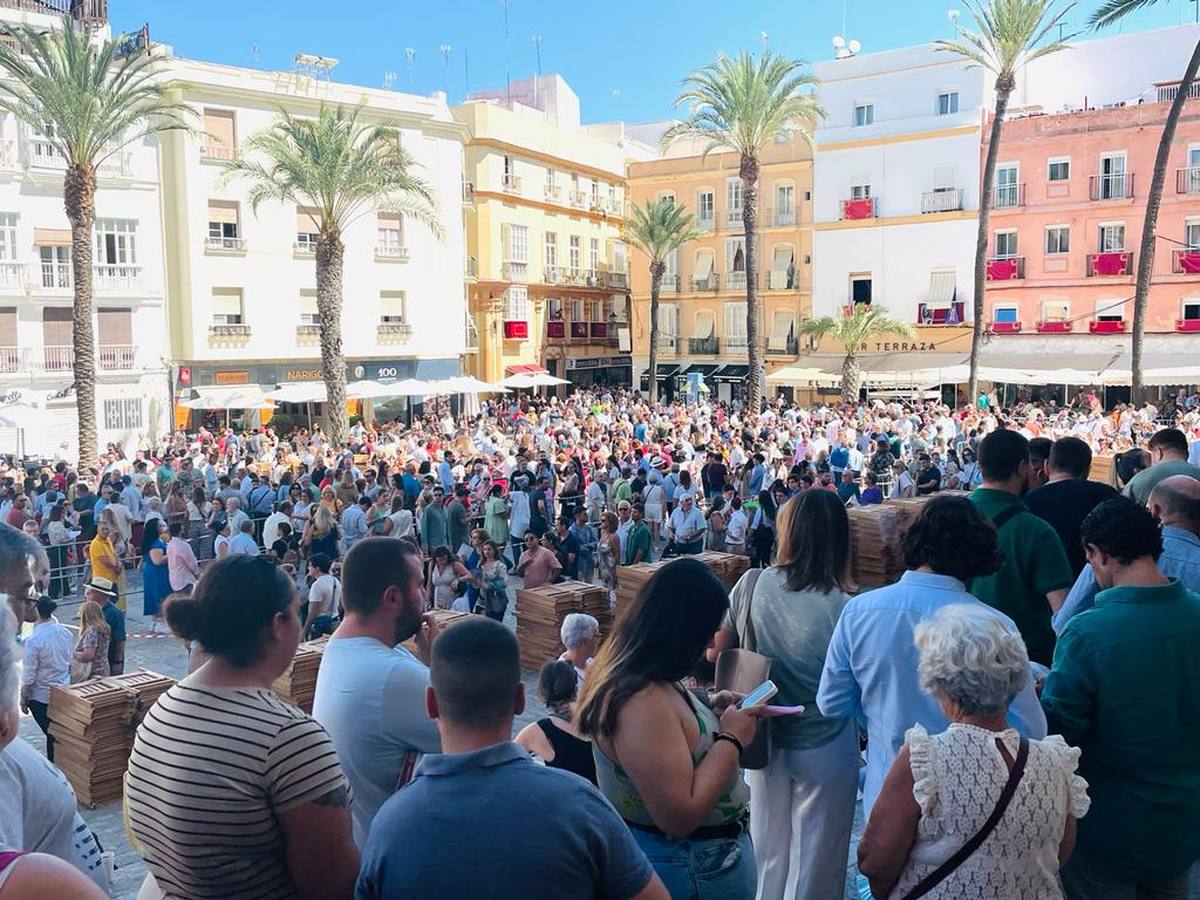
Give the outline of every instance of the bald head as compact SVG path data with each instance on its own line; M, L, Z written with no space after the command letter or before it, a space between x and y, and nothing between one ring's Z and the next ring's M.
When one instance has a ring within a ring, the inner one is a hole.
M1152 514L1165 526L1172 525L1200 535L1200 481L1188 475L1181 474L1165 478L1156 485L1148 498L1147 505Z

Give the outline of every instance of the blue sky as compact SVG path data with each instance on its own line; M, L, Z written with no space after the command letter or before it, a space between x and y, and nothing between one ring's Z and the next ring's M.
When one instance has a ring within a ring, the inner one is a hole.
M464 99L468 73L471 90L502 86L506 77L503 0L335 2L285 0L110 0L114 31L131 30L149 22L153 39L173 45L180 56L269 69L289 69L298 51L339 58L335 80L382 87L387 72L395 73L394 88L422 93L448 88L451 104ZM764 31L770 48L810 60L830 58L832 36L843 32L843 0L607 0L585 3L574 0L509 0L509 66L513 79L532 76L537 68L534 35L541 36L541 72L560 72L580 96L584 121L649 121L669 117L682 75L723 51L762 48ZM947 9L962 8L958 0L846 0L845 37L859 39L867 53L950 36ZM1132 16L1124 29L1136 30L1195 21L1196 0L1163 0L1154 7ZM1081 28L1100 0L1081 0L1068 16L1069 30ZM448 66L439 47L451 46ZM410 66L405 49L416 51Z

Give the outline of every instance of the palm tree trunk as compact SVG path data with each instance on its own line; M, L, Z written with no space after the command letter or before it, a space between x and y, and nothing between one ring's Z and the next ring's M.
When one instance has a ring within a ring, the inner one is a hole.
M861 381L861 373L854 353L848 353L843 359L843 366L841 390L843 402L853 405L858 403Z
M978 370L980 350L982 346L985 309L986 266L989 241L989 223L996 164L1004 116L1013 87L1010 77L997 79L997 96L982 181L974 270L972 339L969 366L968 403L974 407L978 391Z
M1157 151L1151 184L1147 198L1138 264L1134 302L1131 342L1132 370L1131 400L1140 406L1145 400L1143 361L1143 348L1145 319L1153 273L1153 265L1156 242L1155 233L1170 152L1179 118L1200 64L1200 42L1198 42L1190 59L1166 118Z
M94 205L96 181L92 166L72 163L68 168L64 180L64 204L72 234L72 263L74 283L73 328L74 374L77 412L79 473L85 477L88 469L98 469L98 444L95 390L96 367L93 316L94 299L93 276L93 230L95 215Z
M650 316L648 374L648 395L650 403L656 402L658 397L657 378L658 345L659 335L659 311L661 284L663 274L665 270L665 264L661 261L652 261L650 267L651 280L650 295Z
M762 370L763 362L762 338L759 327L758 297L756 284L757 268L757 241L759 163L756 157L743 155L740 162L739 174L742 182L746 261L746 293L748 361L747 408L755 413L760 410L763 398Z
M335 447L343 445L347 432L345 364L344 360L341 324L343 285L344 246L338 232L322 230L318 241L316 255L317 306L320 319L320 341L322 372L327 394L324 413L326 436Z

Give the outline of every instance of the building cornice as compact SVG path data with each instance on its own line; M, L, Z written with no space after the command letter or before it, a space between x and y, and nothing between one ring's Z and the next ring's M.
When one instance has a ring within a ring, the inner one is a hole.
M626 178L631 187L658 184L666 184L692 180L707 176L737 175L738 163L735 157L729 165L721 165L715 168L695 168L680 172L672 172L659 174L631 175ZM811 173L813 163L812 159L760 163L760 172L769 170L794 169L802 173ZM699 159L697 156L690 159Z
M918 224L928 224L940 222L978 219L978 211L970 210L960 210L950 212L917 214L901 216L822 222L818 222L813 226L815 231L825 231L874 228Z
M555 167L616 183L624 184L627 179L624 171L616 172L543 152L522 145L514 144L488 137L472 137L468 143L468 149L482 147L542 162Z
M489 200L520 206L558 215L588 219L601 224L608 224L619 230L623 224L623 218L613 214L604 214L582 209L555 204L519 195L475 189L474 196L476 201Z
M980 133L981 125L967 125L943 129L939 129L850 140L818 143L817 148L818 153L895 144L954 137Z

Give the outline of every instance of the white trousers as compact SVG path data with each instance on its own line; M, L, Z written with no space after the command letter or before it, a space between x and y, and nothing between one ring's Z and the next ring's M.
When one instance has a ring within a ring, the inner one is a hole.
M841 733L827 744L807 751L774 747L767 769L746 772L751 791L750 828L758 870L757 900L844 900L849 846L857 795L859 758L855 726L849 720Z

